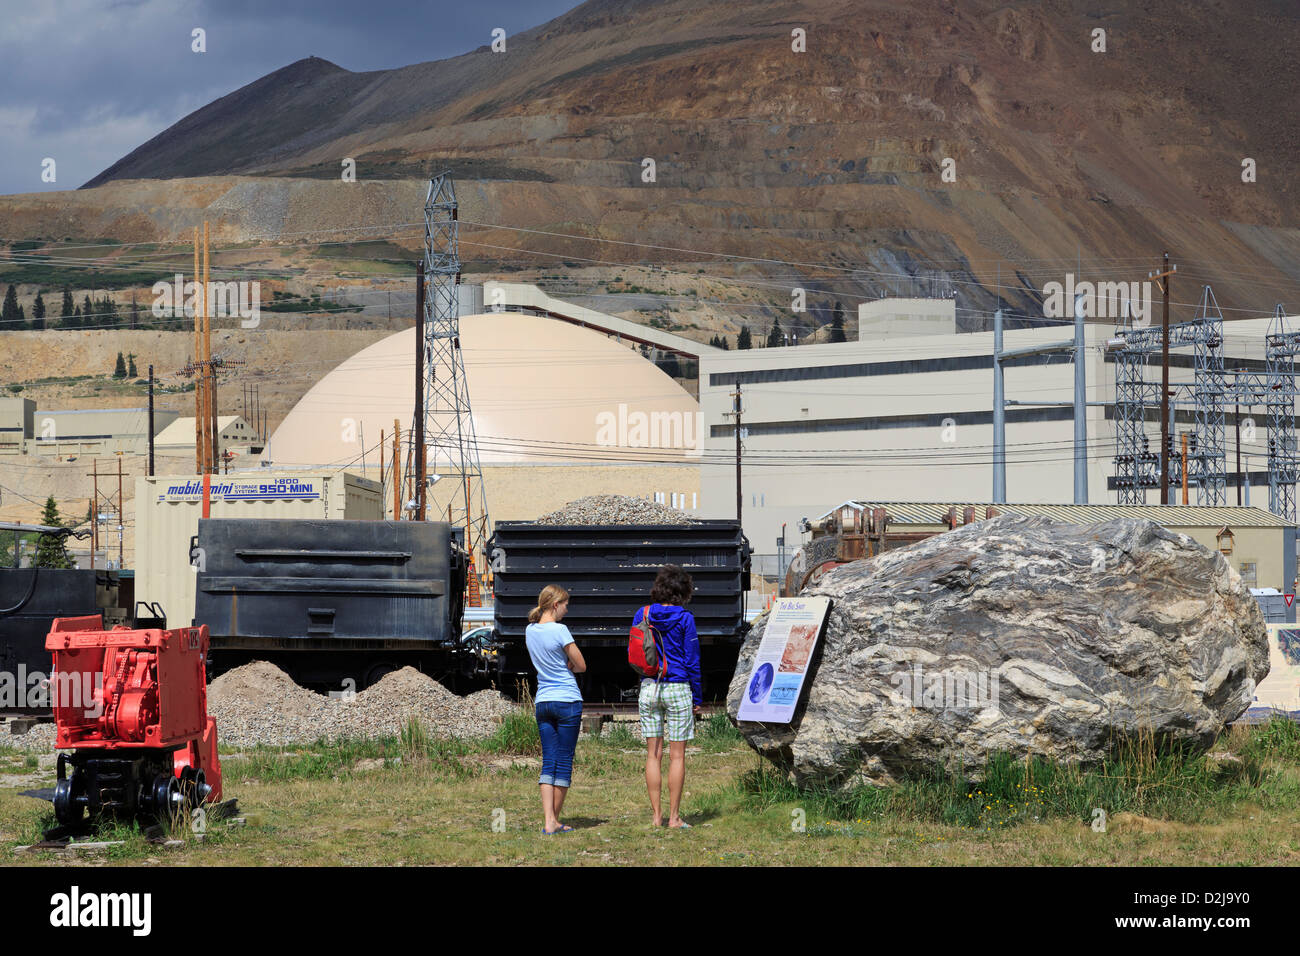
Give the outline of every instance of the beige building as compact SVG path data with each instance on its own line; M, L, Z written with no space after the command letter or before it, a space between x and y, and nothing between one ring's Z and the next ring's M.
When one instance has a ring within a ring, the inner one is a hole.
M237 466L247 467L252 456L252 449L257 443L257 437L253 428L239 416L218 416L218 454L222 455L229 451L234 455ZM172 413L173 421L155 437L155 455L187 457L193 458L195 454L195 417L176 417L176 413Z
M532 519L576 498L592 494L623 494L678 502L686 511L700 507L698 456L700 421L695 398L626 342L576 323L516 312L461 316L460 337L489 513L493 520ZM262 457L274 468L345 464L352 471L377 478L383 457L386 506L391 516L394 421L400 426L403 461L410 452L410 432L415 399L415 329L409 329L383 339L339 365L309 390L271 436ZM430 413L428 475L438 475L449 466L446 448L438 448L435 431L444 419ZM445 482L430 488L431 511L445 508L448 495L456 492Z
M955 335L957 331L955 298L887 298L864 303L859 308L859 339L888 339L930 335Z
M29 450L42 455L61 457L88 455L133 454L148 454L149 416L147 407L120 409L39 410L35 412ZM174 411L154 409L155 437L177 419L178 413Z
M19 455L25 452L26 442L32 438L36 404L33 400L16 397L2 397L0 401L0 455Z

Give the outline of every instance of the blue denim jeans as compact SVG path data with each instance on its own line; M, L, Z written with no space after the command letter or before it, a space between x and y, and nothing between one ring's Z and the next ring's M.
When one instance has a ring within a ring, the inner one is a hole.
M536 714L543 753L541 773L539 783L566 788L570 786L573 760L580 728L582 709L582 701L562 702L545 701L536 704Z

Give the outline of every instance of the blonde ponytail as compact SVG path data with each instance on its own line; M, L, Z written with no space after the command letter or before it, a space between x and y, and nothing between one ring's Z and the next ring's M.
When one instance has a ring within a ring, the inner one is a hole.
M540 593L537 606L532 609L528 616L529 623L538 623L545 612L568 600L570 596L568 591L559 585L547 585Z

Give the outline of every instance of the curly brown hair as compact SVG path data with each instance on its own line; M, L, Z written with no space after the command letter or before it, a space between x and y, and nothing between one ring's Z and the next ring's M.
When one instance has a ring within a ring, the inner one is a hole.
M659 570L651 590L650 598L653 603L673 605L686 605L693 595L694 587L692 577L678 565L665 565Z

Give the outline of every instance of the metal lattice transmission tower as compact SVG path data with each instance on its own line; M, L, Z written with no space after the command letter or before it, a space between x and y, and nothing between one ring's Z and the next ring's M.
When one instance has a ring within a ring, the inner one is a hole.
M1194 381L1190 384L1171 384L1171 417L1178 407L1192 407L1196 430L1189 435L1188 484L1196 487L1198 505L1223 505L1226 482L1223 436L1226 377L1223 366L1222 316L1207 285L1203 291L1200 313L1194 321L1169 325L1169 348L1194 347ZM1161 351L1163 342L1162 328L1153 326L1136 328L1125 325L1116 330L1119 347L1115 349L1117 452L1114 462L1118 504L1145 504L1145 489L1160 487L1159 454L1149 451L1145 430L1147 408L1160 406L1160 383L1146 383L1143 376L1147 356ZM1178 447L1169 450L1169 474L1163 477L1173 489L1181 483L1182 469Z
M1295 356L1300 353L1300 333L1287 330L1282 305L1277 306L1266 339L1266 373L1224 369L1223 318L1210 286L1204 286L1196 320L1170 326L1170 347L1194 347L1193 381L1171 385L1170 409L1190 409L1195 426L1188 436L1187 483L1197 489L1197 504L1221 506L1226 504L1225 405L1266 406L1268 440L1269 510L1276 515L1295 520L1295 488L1300 472L1295 430ZM1114 461L1118 504L1145 504L1145 489L1159 487L1158 454L1149 452L1145 428L1147 409L1159 405L1159 384L1144 382L1145 358L1161 350L1162 329L1121 327L1117 332L1118 347L1113 349L1115 360L1117 454ZM1176 488L1182 479L1181 451L1176 446L1171 450L1169 484Z
M1195 430L1190 438L1188 460L1189 482L1196 485L1198 505L1224 506L1226 502L1226 459L1224 439L1225 416L1224 402L1227 391L1223 352L1223 318L1210 286L1206 285L1203 289L1197 322L1199 327L1194 338L1194 377L1192 393Z
M1277 304L1266 340L1266 406L1268 427L1269 511L1294 522L1296 518L1295 489L1300 470L1297 457L1295 419L1295 404L1297 392L1295 377L1295 357L1300 351L1300 333L1288 329L1282 304Z
M1146 488L1158 487L1159 455L1150 451L1145 429L1147 408L1159 406L1159 384L1145 382L1144 374L1148 351L1126 348L1115 353L1115 420L1117 447L1115 462L1115 482L1119 504L1145 504ZM1132 331L1125 327L1120 334Z
M424 413L429 482L427 517L431 520L450 520L452 526L465 528L465 546L470 555L483 548L490 528L476 433L459 335L459 294L460 272L457 201L450 173L443 172L430 180L424 209L425 233L422 280L427 285L424 299ZM484 565L480 559L474 565L481 570Z

